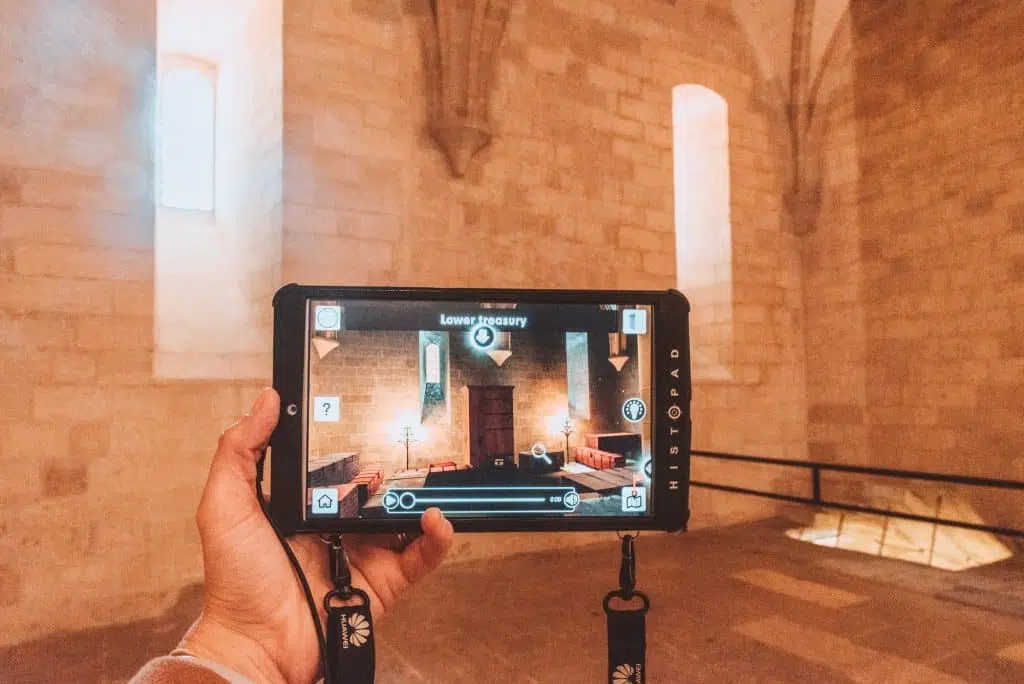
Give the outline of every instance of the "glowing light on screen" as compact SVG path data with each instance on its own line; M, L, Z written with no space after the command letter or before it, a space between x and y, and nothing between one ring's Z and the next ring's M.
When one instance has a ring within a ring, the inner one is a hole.
M440 347L435 342L427 345L425 349L426 365L426 369L425 374L427 383L436 384L441 383L440 372Z

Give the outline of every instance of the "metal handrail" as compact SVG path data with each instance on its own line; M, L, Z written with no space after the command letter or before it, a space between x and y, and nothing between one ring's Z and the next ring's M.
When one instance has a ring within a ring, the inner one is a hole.
M810 498L701 481L691 480L691 486L791 502L885 516L987 532L1003 536L1024 538L1024 530L898 512L823 499L821 491L821 471L828 471L850 473L872 476L920 480L953 484L1024 491L1024 482L1008 480L884 468L771 458L702 450L691 450L691 456L775 466L804 468L811 471L812 497Z

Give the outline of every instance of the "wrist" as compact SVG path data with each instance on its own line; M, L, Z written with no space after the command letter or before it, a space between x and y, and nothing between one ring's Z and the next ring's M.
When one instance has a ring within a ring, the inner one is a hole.
M172 654L193 656L197 658L213 662L231 670L255 684L277 684L287 681L279 669L260 644L253 639L217 622L205 616L201 616L192 626Z

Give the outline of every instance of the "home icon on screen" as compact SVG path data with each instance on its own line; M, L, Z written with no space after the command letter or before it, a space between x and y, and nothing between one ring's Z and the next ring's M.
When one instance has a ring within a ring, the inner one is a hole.
M312 514L338 514L338 497L337 490L333 488L314 488L312 494Z

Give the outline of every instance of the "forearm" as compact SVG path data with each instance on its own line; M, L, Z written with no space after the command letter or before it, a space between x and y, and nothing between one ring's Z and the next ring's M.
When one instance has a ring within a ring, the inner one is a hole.
M249 680L216 663L195 658L178 655L172 655L154 659L145 664L130 682L132 684L250 684Z
M147 663L131 680L131 684L231 684L276 684L284 679L262 649L249 640L206 620L200 619L189 630L177 648L168 656L157 658Z

